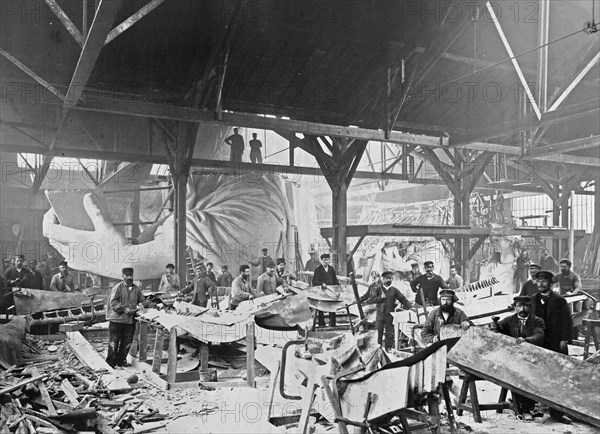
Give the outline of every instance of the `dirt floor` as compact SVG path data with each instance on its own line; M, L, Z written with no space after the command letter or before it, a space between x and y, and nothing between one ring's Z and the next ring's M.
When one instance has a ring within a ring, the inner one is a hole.
M289 401L282 398L277 389L270 412L271 393L269 373L265 371L265 375L261 377L257 388L229 386L225 384L213 390L207 390L196 384L188 384L187 388L164 391L142 380L135 385L135 394L128 403L135 406L140 415L156 411L165 418L156 424L163 426L151 431L157 433L246 433L297 432L297 426L284 426L276 427L270 424L268 416L291 416L300 412L302 401ZM543 418L537 418L530 422L518 421L510 409L501 414L491 411L482 412L483 423L476 423L468 412L458 418L460 432L485 433L600 433L600 429L578 422L566 424L553 421L546 412ZM27 340L28 344L40 351L37 356L58 355L52 365L45 365L49 369L56 372L71 370L81 371L82 367L72 354L70 349L64 341L51 342ZM480 403L496 402L501 388L491 383L480 380L477 384ZM337 433L339 428L323 419L317 422L313 426L312 433ZM98 410L98 414L111 421L119 408L108 410ZM103 339L95 339L91 341L101 355L105 345ZM124 433L133 432L126 421L118 432ZM461 383L457 377L453 377L455 393ZM54 396L52 385L58 386L58 380L47 382ZM446 419L442 427L443 433L450 432ZM243 370L237 363L233 365L243 377ZM119 368L126 371L135 372L134 368ZM580 348L572 347L571 352L580 352ZM109 399L118 400L120 395L116 394ZM51 346L56 346L51 353L47 348ZM447 411L442 406L441 413L445 415ZM55 399L62 399L59 391ZM226 352L221 352L221 357L225 356Z

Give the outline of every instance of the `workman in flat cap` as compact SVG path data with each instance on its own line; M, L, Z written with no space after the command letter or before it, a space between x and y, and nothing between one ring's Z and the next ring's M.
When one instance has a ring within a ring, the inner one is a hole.
M133 341L136 326L135 316L135 312L139 310L144 311L149 304L145 299L139 286L135 285L133 279L134 272L133 268L122 268L122 281L117 284L111 289L109 303L109 308L106 316L109 323L109 340L108 353L106 361L112 367L121 367L132 366L125 360L128 354Z

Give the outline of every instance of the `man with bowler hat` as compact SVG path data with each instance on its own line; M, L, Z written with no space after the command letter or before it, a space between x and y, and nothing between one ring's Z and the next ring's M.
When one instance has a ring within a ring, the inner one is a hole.
M549 350L568 355L568 345L572 340L572 332L573 324L570 310L566 301L562 296L552 291L551 287L554 277L553 273L543 270L537 273L536 278L539 293L532 297L532 313L542 319L545 324L545 329L543 347ZM566 423L570 422L561 411L551 408L550 413L552 418Z
M545 325L542 319L530 313L532 301L529 295L514 297L513 303L516 313L503 319L496 323L492 323L491 329L502 334L516 338L516 344L521 344L524 342L539 346L543 346L545 335ZM513 392L513 397L515 402L517 413L526 421L531 421L533 418L533 413L535 406L535 401L525 396Z

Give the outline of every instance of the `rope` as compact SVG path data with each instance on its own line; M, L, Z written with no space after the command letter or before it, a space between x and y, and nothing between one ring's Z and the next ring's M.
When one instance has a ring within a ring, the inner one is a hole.
M446 82L439 85L441 87L453 82L463 79L499 65L506 62L516 59L532 52L540 49L544 47L561 41L577 34L581 32L585 32L585 28L583 28L554 40L516 55L495 63L487 66L483 68L464 75L454 79Z

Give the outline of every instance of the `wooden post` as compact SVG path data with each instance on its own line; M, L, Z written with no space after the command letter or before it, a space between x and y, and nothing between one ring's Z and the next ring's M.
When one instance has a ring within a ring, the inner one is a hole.
M252 322L247 325L246 341L247 357L246 359L247 363L247 382L250 387L255 387L255 335L255 329L254 322Z
M294 166L295 162L295 151L294 153L295 147L292 141L290 140L288 141L289 145L289 164L290 166Z
M461 253L462 275L465 284L469 284L470 282L470 237L468 236L461 239L462 246ZM471 187L466 185L462 199L462 214L461 225L466 226L470 226L470 195Z
M186 210L187 177L182 174L174 175L175 193L175 256L177 271L180 278L181 282L187 281L186 243Z
M350 273L350 277L353 290L353 293L356 301L360 319L361 322L365 318L364 313L360 299L360 296L358 290L354 273ZM364 331L364 326L361 325L361 326Z
M168 358L167 383L173 383L176 381L177 365L177 331L175 326L170 329L169 342Z
M556 183L553 188L554 192L554 196L552 198L553 207L552 208L553 211L552 216L552 226L560 226L560 186ZM553 239L552 244L552 255L557 259L561 258L560 243L560 239Z
M267 418L267 422L269 421L272 413L272 408L273 404L274 396L277 386L277 381L279 374L281 365L281 361L277 361L277 366L275 370L271 373L270 386L271 388L269 404Z
M140 236L140 231L138 222L140 221L140 191L138 190L133 192L132 210L131 219L132 223L131 230L131 238L136 239Z
M209 348L208 343L200 341L200 349L199 353L200 363L200 369L201 371L210 369L209 368Z
M343 182L338 181L332 188L332 210L333 244L333 265L339 275L346 276L347 272L347 248L346 244L347 240L347 185Z
M140 321L139 326L140 324L139 337L139 361L144 362L146 361L147 357L148 333L148 323L145 321Z
M570 203L569 234L569 252L568 257L571 262L574 263L574 235L575 227L574 210L575 194L574 190L570 190Z
M566 188L563 184L560 198L561 216L561 226L566 229L570 228L569 227L569 193ZM568 255L568 240L563 239L561 243L561 253L559 258L564 257L563 255Z
M454 206L454 225L460 226L462 221L462 202L460 198L455 195L453 200ZM462 238L456 237L454 240L454 259L455 263L462 265L461 261L462 255ZM464 273L461 268L461 274L465 274Z
M430 393L427 398L428 410L429 416L435 420L435 426L431 432L437 434L441 433L441 421L439 409L439 395L435 393Z
M160 376L160 370L161 366L163 349L164 341L164 336L161 330L157 327L156 332L154 350L153 358L152 371Z

